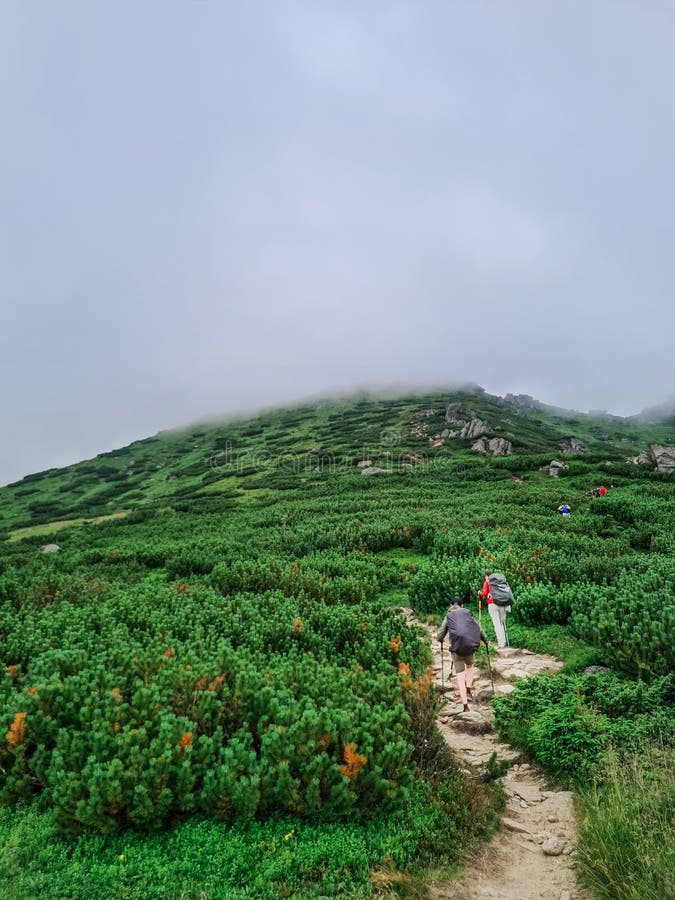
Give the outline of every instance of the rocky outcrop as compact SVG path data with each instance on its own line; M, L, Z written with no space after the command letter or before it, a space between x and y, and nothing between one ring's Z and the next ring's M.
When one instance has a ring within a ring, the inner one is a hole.
M569 468L567 464L557 459L553 459L549 464L544 466L540 468L540 471L545 472L552 477L558 477L561 470Z
M655 462L653 458L649 452L644 451L636 456L628 458L627 461L637 465L649 466L651 468L655 467Z
M637 465L649 466L659 473L671 473L675 472L675 448L668 447L656 444L651 444L648 451L644 451L635 457L631 457L628 461L632 462Z
M511 442L504 438L492 438L489 442L488 446L491 453L496 456L503 456L510 455L512 451L512 446Z
M656 472L665 473L672 473L675 469L675 449L656 444L650 445L650 451L655 463L656 468Z
M372 465L372 461L370 460L362 460L357 463L358 468L362 468L371 467Z
M361 475L370 476L374 475L389 474L393 473L391 469L386 469L375 466L369 466L361 469Z
M560 446L564 454L586 453L588 449L584 442L577 438L573 437L569 437L560 442L559 446Z
M471 446L472 451L494 456L503 456L510 455L512 451L512 446L511 442L503 438L496 437L489 440L482 437Z
M474 440L483 435L488 433L492 430L489 424L485 421L478 418L474 418L467 422L461 430L459 435L461 439Z
M446 408L445 421L451 424L459 425L463 425L472 418L472 414L467 411L463 404L456 402L450 402Z
M37 552L44 553L55 553L60 551L60 546L56 544L47 544L39 547Z

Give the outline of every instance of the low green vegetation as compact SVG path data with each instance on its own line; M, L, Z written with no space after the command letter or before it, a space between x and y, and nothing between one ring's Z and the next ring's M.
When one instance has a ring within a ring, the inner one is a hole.
M611 755L606 758L601 779L596 779L591 789L580 792L581 817L577 866L582 881L598 900L612 900L619 897L629 900L655 900L675 896L675 847L672 818L675 801L675 761L673 752L657 744L628 758Z
M410 605L423 620L438 621L453 593L473 604L485 570L505 571L517 599L508 624L510 642L561 657L563 673L530 679L494 705L503 736L585 797L578 858L581 873L598 897L627 896L594 883L590 871L605 872L603 885L633 885L648 854L656 887L663 887L669 860L655 808L631 809L631 827L644 829L643 840L613 859L622 824L615 798L648 782L665 799L673 783L656 776L655 765L673 757L673 634L675 623L674 480L625 462L649 440L672 440L673 428L575 419L470 393L452 399L513 442L512 457L482 457L456 434L443 439L446 394L398 399L361 399L268 413L258 418L161 435L61 471L42 473L0 490L0 519L7 538L0 545L0 867L9 897L367 897L377 893L422 896L428 867L456 871L474 846L494 830L501 799L496 762L479 782L464 776L434 727L437 698L430 686L428 650L399 610ZM541 471L571 434L586 440L588 453L570 457L558 480ZM389 472L367 477L358 464L367 461ZM52 555L37 552L51 537L62 548ZM606 497L588 497L591 486L610 483ZM568 520L555 513L563 499L574 509Z

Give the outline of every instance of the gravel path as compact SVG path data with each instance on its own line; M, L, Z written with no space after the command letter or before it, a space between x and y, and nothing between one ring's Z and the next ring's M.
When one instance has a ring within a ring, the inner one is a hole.
M502 828L468 865L460 881L430 884L430 897L457 900L481 900L486 897L501 900L584 900L585 895L576 883L571 861L576 838L576 820L571 793L554 788L538 768L523 761L519 751L499 741L494 731L491 705L492 689L489 673L476 668L470 712L464 714L450 674L450 658L445 644L444 669L446 683L442 684L440 646L434 637L435 629L421 625L430 634L436 687L443 692L447 701L437 717L440 731L458 759L470 770L482 766L495 751L499 760L506 760L510 764L503 781L508 804L502 818ZM503 695L513 690L513 680L545 670L558 671L562 664L554 658L515 648L502 651L490 650L495 693ZM414 621L411 611L405 609L410 621Z

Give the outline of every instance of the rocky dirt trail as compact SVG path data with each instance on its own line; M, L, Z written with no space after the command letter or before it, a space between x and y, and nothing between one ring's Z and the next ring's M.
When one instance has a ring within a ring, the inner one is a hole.
M440 644L435 640L435 629L415 621L411 611L405 610L410 620L430 634L436 685L447 700L438 717L439 729L458 759L471 771L482 766L495 751L498 759L510 763L503 784L508 803L502 818L502 828L469 864L461 881L430 884L430 897L457 900L482 900L487 897L502 900L582 900L586 896L576 883L571 858L576 838L576 822L571 792L556 789L537 767L524 762L519 751L499 741L493 726L493 714L490 704L492 689L489 672L476 668L469 713L463 713L455 687L455 680L450 678L450 659L446 641L444 649L444 672L446 683L442 684ZM498 651L490 649L495 695L504 695L513 690L513 680L545 670L558 671L562 664L554 658L515 648Z

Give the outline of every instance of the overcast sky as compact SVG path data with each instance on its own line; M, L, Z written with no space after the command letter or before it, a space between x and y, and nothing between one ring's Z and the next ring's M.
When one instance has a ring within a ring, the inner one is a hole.
M675 7L670 0L590 0L549 3L538 0L297 0L0 0L0 386L0 484L41 469L71 463L166 428L221 414L369 384L478 382L493 393L526 392L553 404L631 414L674 393L675 257Z

